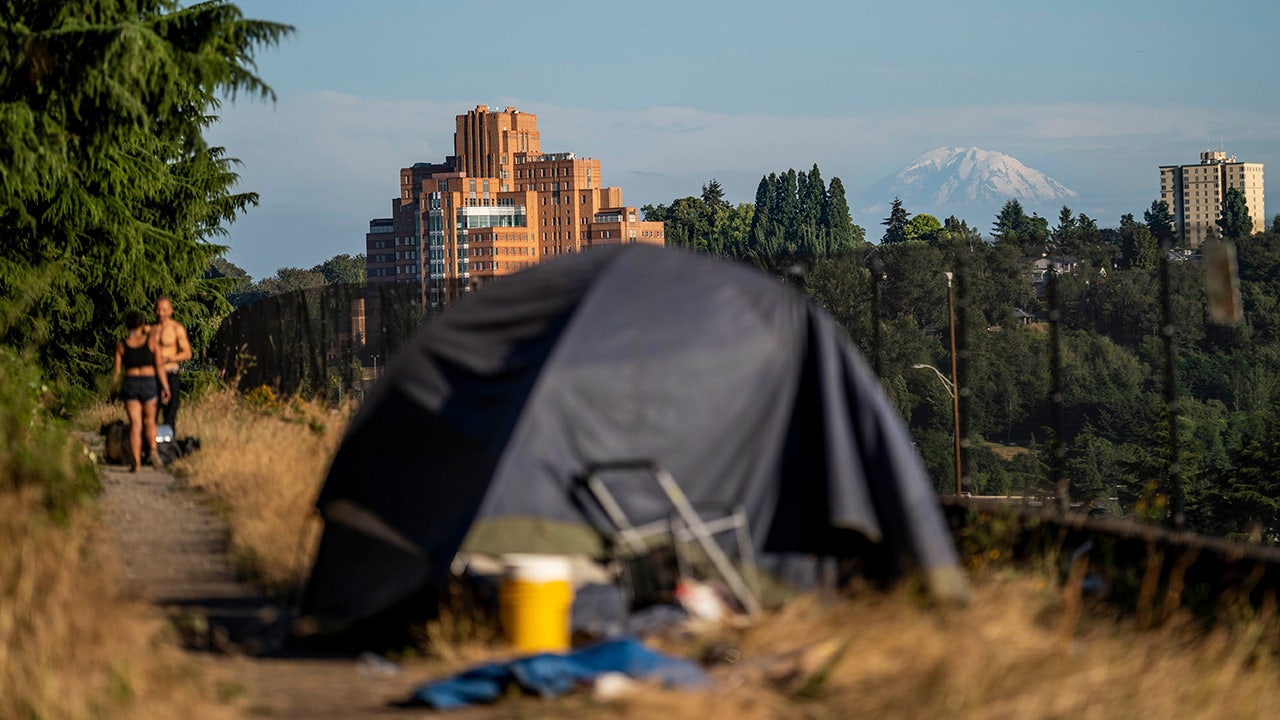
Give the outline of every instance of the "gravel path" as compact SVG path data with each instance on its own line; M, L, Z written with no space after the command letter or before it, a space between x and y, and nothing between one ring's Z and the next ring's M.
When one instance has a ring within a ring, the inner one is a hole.
M135 474L120 466L102 465L99 472L103 488L100 504L103 521L125 569L124 592L153 604L172 619L194 661L215 677L243 686L247 694L242 706L253 716L306 719L414 718L435 716L429 710L393 707L428 677L374 658L306 656L284 652L269 640L272 628L283 628L282 613L256 587L239 581L227 555L226 526L203 497L169 472L144 467Z

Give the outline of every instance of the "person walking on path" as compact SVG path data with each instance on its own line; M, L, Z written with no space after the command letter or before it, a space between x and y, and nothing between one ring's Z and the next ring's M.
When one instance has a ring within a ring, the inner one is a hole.
M160 407L162 424L168 425L176 435L176 423L181 397L180 364L192 358L192 352L186 329L182 324L173 319L173 306L168 297L162 297L157 300L155 308L158 322L151 328L151 337L156 340L158 347L158 355L162 363L169 393L169 399L161 401Z
M161 402L170 400L170 390L155 334L147 330L141 312L131 311L125 316L125 325L129 332L125 338L117 342L114 357L113 385L123 380L120 393L125 402L130 424L129 430L131 461L131 471L135 473L141 464L141 451L145 435L151 464L156 467L162 467L162 462L156 447L156 427L157 393Z

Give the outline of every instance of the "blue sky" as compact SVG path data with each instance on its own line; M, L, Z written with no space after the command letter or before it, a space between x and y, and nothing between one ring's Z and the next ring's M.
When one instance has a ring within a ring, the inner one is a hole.
M1114 227L1123 211L1138 214L1158 195L1158 165L1197 162L1200 150L1222 147L1244 161L1266 163L1280 184L1280 99L1271 77L1280 66L1280 44L1273 41L1280 5L1251 2L1041 2L910 0L891 2L650 1L641 3L416 0L239 0L245 16L293 24L295 35L257 55L259 73L279 94L275 104L242 97L225 103L209 138L243 161L241 189L259 192L263 201L229 228L230 259L258 279L283 266L309 267L339 253L361 253L368 219L388 215L401 167L451 154L454 117L483 103L537 113L544 151L568 151L600 159L605 182L622 187L625 203L638 206L696 194L709 178L719 178L732 202L750 202L762 174L818 164L827 179L838 175L854 197L923 152L942 145L979 147L1012 155L1080 193L1076 209ZM879 216L860 213L855 201L854 220L875 236ZM987 230L992 219L974 217L970 223ZM1280 213L1280 201L1270 200L1267 217Z

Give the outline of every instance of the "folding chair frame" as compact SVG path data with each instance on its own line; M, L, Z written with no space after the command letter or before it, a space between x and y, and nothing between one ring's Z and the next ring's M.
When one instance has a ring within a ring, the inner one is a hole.
M734 530L741 560L746 567L755 568L755 561L744 510L737 506L729 516L706 522L678 485L669 471L654 461L635 460L592 464L589 468L583 482L616 529L618 539L631 552L640 553L647 549L646 538L669 533L673 543L693 541L701 548L748 615L757 614L761 608L749 585L717 542L715 536L728 530ZM671 518L634 526L606 484L604 476L621 472L645 472L654 480L675 511Z

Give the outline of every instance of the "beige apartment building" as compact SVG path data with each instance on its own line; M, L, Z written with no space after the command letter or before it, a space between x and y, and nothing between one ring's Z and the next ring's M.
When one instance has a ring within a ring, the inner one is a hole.
M1218 231L1217 223L1226 191L1231 188L1238 188L1244 195L1255 232L1260 232L1266 228L1263 164L1239 162L1222 151L1206 151L1201 153L1199 165L1160 166L1161 198L1167 203L1174 218L1175 239L1181 244L1195 249Z
M509 107L496 111L482 105L456 118L454 153L442 163L418 163L400 171L400 195L392 203L392 217L372 220L366 236L368 279L371 283L413 282L421 286L424 299L435 304L457 290L469 290L554 256L582 251L593 246L627 243L665 244L663 223L639 221L637 208L623 205L621 188L604 186L600 161L568 152L542 153L535 115Z

